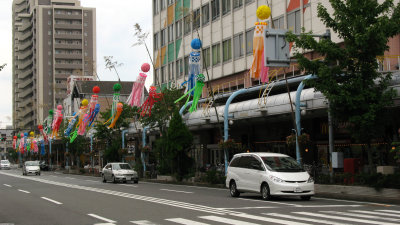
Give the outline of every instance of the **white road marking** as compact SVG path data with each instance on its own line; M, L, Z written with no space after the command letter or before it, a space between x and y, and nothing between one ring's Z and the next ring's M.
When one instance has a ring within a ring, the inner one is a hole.
M97 224L93 224L96 225L115 225L115 223L95 223Z
M336 201L345 202L360 203L371 205L371 204L374 205L382 205L384 204L374 203L369 202L357 201L350 200L334 199L328 198L316 197L312 197L315 199L320 199L325 200ZM386 206L393 206L391 205L383 205Z
M132 223L138 225L157 225L157 224L150 222L152 221L144 220L140 220L138 221L129 221Z
M239 200L253 201L260 202L269 203L278 204L292 206L298 207L297 206L301 207L303 205L294 204L286 203L271 201L265 202L267 201L261 200L250 199L242 198L235 198Z
M53 177L59 177L57 176L53 175L49 175Z
M184 187L193 188L204 189L208 189L222 191L227 191L227 189L225 188L218 188L204 187L198 186L182 185L166 184L162 183L150 182L146 182L142 181L141 183L150 184L164 185L171 186L175 186Z
M377 210L375 211L388 212L400 214L400 211L394 210Z
M3 185L8 187L12 187L12 186L7 184L3 184Z
M31 193L29 191L18 189L18 191L26 193Z
M89 180L85 180L85 181L96 182L96 183L100 181Z
M86 214L88 215L95 218L105 221L109 223L116 223L116 221L111 220L97 215L95 214Z
M270 223L275 223L287 225L287 224L294 225L309 225L309 224L297 222L285 220L277 219L268 217L264 217L247 214L242 214L238 213L240 214L232 214L230 215L254 220L258 220Z
M332 221L326 220L314 219L306 217L294 216L284 214L272 213L261 213L265 215L279 217L289 219L297 220L301 220L311 222L327 224L334 225L343 225L343 223L340 223Z
M200 218L217 222L229 224L236 225L256 225L258 224L246 222L237 220L231 219L215 216L201 216L198 218Z
M195 225L210 225L208 224L199 222L191 220L180 218L173 218L169 219L165 219L168 221L174 222L179 224L183 224L188 225L186 224Z
M295 207L307 208L311 208L315 207L317 208L332 207L360 207L363 205L306 205L302 206L297 206Z
M217 208L220 209L268 209L277 208L279 207L275 207L271 206L272 207L266 206L261 206L257 207L245 207L229 208Z
M70 179L75 179L77 178L67 177L65 178Z
M400 217L400 215L390 213L376 212L371 211L355 210L350 210L350 211L358 213L371 214L376 215L387 216L396 217Z
M328 213L340 215L356 217L364 218L369 219L387 220L388 221L399 222L400 220L400 219L389 218L385 217L370 215L361 214L357 213L340 212L334 211L320 211L323 213Z
M345 218L341 216L333 216L326 214L315 213L307 212L293 212L293 213L305 215L317 217L327 218L341 220L350 221L360 223L376 224L380 225L384 223L386 225L396 225L398 224L390 223L386 223L377 221L360 219L352 218L347 217Z
M159 189L165 191L176 192L183 193L192 194L193 192L180 191L176 190L166 189Z
M41 198L54 203L57 204L61 204L63 203L50 199L45 197L41 197Z
M133 187L139 187L135 185L124 184L119 184L119 185Z

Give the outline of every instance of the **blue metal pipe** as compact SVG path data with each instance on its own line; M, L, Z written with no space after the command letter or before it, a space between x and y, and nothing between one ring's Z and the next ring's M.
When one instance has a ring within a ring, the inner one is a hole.
M122 136L122 148L125 148L125 132L126 134L129 130L130 129L128 129L122 130L122 134L121 132Z
M146 145L146 131L148 128L149 127L144 127L142 133L142 147L144 148ZM145 156L144 152L141 152L141 160L143 165L144 173L146 172L145 157Z

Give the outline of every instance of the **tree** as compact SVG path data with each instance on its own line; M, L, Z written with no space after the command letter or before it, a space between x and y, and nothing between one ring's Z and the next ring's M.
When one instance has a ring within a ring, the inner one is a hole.
M342 121L348 121L351 125L350 130L356 141L368 143L368 154L370 169L373 169L372 156L370 145L371 140L380 135L377 128L381 125L382 115L385 111L385 107L391 104L396 92L387 88L392 74L384 74L376 72L377 64L376 56L382 56L387 48L388 39L400 33L400 3L395 7L392 0L386 0L380 5L377 0L329 0L334 12L331 17L326 8L319 2L318 7L318 16L326 26L336 32L343 41L343 46L334 43L327 39L316 40L306 32L297 37L291 33L287 37L288 42L293 42L296 50L295 55L301 69L318 76L317 79L305 81L307 84L313 86L324 94L330 103L330 109L335 118ZM324 60L310 60L305 57L300 50L311 50L323 55Z

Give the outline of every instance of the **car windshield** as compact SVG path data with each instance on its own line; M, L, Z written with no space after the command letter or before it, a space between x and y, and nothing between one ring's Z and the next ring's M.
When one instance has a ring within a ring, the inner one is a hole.
M268 169L268 170L276 172L302 172L303 170L299 164L298 165L297 161L290 157L274 156L270 156L272 157L261 157Z
M115 170L123 170L121 169L129 170L131 169L130 165L125 163L121 163L119 164L113 164L112 166L114 171Z
M36 161L27 161L26 163L25 161L25 166L39 166L39 163Z
M1 160L1 163L4 164L8 164L10 162L7 160Z

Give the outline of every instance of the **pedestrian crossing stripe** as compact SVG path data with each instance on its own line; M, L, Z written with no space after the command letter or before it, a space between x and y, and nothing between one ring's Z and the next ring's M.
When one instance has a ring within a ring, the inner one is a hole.
M181 218L173 218L169 219L165 219L168 221L180 224L183 224L188 225L186 224L195 225L208 225L210 224L195 221Z
M276 213L264 213L262 214L274 217L286 218L287 219L298 220L312 222L325 224L336 225L343 225L343 223L341 221L340 223L328 220L314 219L306 217L296 216L289 215Z

